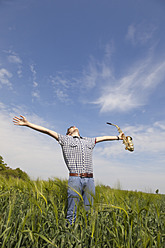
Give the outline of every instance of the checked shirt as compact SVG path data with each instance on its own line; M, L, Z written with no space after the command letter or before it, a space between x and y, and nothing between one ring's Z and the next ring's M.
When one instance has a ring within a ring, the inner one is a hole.
M93 173L92 155L93 149L95 146L95 138L77 137L70 136L68 135L64 135L58 134L59 142L62 148L64 159L70 173Z

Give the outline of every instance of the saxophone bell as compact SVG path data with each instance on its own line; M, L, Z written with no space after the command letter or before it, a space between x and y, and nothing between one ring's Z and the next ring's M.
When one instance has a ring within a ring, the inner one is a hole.
M127 149L125 150L128 150L132 152L133 150L134 152L134 146L132 141L132 137L130 136L126 136L126 138L128 146L126 147Z
M134 145L132 139L132 137L131 136L127 136L123 135L123 143L125 146L125 150L127 150L131 152L135 151L134 150ZM119 126L116 125L109 122L106 123L106 124L115 126L118 130L118 131L121 135L122 131Z

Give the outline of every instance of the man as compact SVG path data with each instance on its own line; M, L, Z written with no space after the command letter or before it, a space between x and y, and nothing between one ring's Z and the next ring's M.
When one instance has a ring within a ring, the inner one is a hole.
M86 211L93 203L93 197L95 194L95 188L93 174L92 153L96 143L104 141L122 140L123 133L118 136L104 136L100 137L92 138L81 137L78 128L74 126L68 128L66 135L61 135L54 131L48 129L41 126L36 125L29 122L27 120L24 116L20 115L20 117L14 117L13 121L15 125L26 126L35 130L46 134L51 136L57 140L61 146L63 153L64 159L69 171L68 190L68 203L67 218L70 224L75 223L76 215L77 203L79 200L79 196L81 195L83 199Z

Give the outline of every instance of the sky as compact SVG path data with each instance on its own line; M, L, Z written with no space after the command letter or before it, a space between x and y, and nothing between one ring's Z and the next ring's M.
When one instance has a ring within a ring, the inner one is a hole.
M160 194L165 194L165 34L164 30L165 22L165 2L161 0L69 0L0 0L0 154L8 165L12 168L20 168L27 173L33 179L45 179L57 177L63 179L68 178L68 172L62 156L61 147L55 139L26 127L14 126L12 120L14 116L24 115L31 122L45 127L65 135L68 126L74 125L79 128L81 136L88 137L96 137L106 135L118 135L117 127L106 125L107 121L118 125L126 135L132 136L135 150L131 152L127 151L121 141L109 141L96 144L93 153L93 159L95 183L107 185L113 188L154 193L158 189Z

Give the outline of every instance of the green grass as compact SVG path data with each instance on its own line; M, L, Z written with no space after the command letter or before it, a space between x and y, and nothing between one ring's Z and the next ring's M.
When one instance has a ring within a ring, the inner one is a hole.
M66 228L67 192L67 181L58 179L44 181L40 180L34 181L24 181L16 179L8 179L0 178L0 247L26 248L35 247L33 248L55 247L64 248L79 247L93 247L97 248L101 247L128 248L158 247L162 248L165 247L165 195L153 194L148 194L140 192L135 192L111 189L102 185L96 187L96 193L94 205L87 214L84 209L82 199L78 207L76 223L70 227Z

